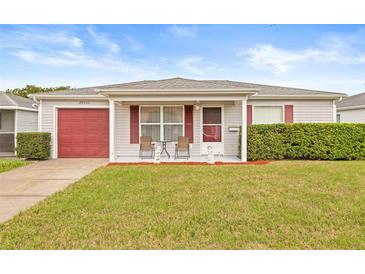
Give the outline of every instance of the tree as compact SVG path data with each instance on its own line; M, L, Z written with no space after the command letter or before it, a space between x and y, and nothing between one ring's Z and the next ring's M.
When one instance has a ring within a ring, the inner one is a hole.
M27 85L23 88L19 88L11 89L6 90L6 92L16 95L24 97L28 97L29 94L39 93L53 91L65 90L70 89L70 86L66 86L52 87L45 88L33 85Z

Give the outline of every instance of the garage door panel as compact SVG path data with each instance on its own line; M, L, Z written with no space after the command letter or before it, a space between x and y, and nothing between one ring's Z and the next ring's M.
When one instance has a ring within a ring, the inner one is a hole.
M65 157L109 157L109 109L58 109L58 157L62 158Z

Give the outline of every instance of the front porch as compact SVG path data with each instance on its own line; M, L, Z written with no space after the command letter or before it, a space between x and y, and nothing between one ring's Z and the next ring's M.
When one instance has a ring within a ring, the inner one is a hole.
M150 101L136 101L136 97L130 102L127 97L109 99L110 127L110 163L212 163L216 162L229 163L247 162L246 142L247 118L247 97L210 97L208 101L200 97L191 98L187 96L184 101L180 96L179 101L166 100L160 97ZM165 145L170 157L163 152L159 161L156 157L155 153L151 153L149 158L142 159L139 157L140 151L140 139L143 136L151 137L154 151L161 151L162 143L168 141ZM175 159L175 148L179 136L184 136L189 139L189 151L190 157ZM239 131L242 127L241 140ZM242 154L242 158L237 157ZM240 141L243 145L239 146Z
M118 163L157 163L155 164L162 163L208 163L208 155L192 156L188 159L174 159L173 155L169 158L166 156L162 156L159 162L154 159L141 159L137 156L120 156L116 158L115 162ZM231 156L215 155L214 158L214 162L211 163L241 163L241 159L240 159L236 156Z

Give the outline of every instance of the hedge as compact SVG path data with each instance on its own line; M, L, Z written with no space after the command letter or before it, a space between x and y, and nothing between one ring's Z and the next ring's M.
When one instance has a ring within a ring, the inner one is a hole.
M41 160L46 159L50 157L50 143L51 137L50 133L40 132L29 132L25 133L18 133L17 136L17 148L16 146L17 157L21 158Z
M296 123L294 124L252 125L248 126L247 141L247 148L248 160L270 160L293 159L324 160L365 160L365 124L327 123Z

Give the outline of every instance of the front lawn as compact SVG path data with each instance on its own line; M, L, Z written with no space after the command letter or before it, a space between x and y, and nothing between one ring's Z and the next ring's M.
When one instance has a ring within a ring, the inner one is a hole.
M174 165L124 166L102 167L62 192L56 194L0 226L0 244L2 249L365 249L365 161L346 162L294 161L280 161L268 165L256 166L196 166Z
M0 173L3 172L19 167L24 166L30 163L26 161L18 159L0 159Z

